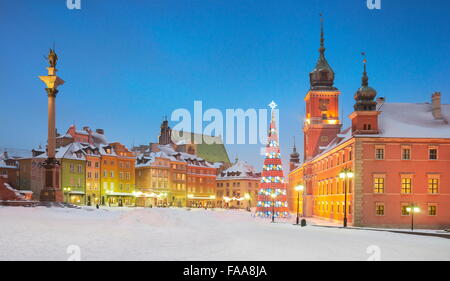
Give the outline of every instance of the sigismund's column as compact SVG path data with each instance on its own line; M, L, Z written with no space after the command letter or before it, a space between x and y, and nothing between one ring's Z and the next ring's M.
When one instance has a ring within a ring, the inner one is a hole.
M50 66L47 68L48 72L48 76L38 76L46 85L45 89L48 97L48 135L47 154L47 158L42 165L45 169L45 184L40 194L40 200L43 201L63 202L63 195L59 183L59 168L60 164L55 157L56 141L55 109L55 102L58 91L57 87L61 85L65 82L56 75L57 69L55 69L58 58L54 50L51 48L47 57Z

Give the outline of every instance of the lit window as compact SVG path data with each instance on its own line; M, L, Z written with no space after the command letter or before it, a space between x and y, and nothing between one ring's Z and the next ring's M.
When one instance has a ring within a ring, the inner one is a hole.
M401 207L401 215L404 216L409 216L410 214L408 210L409 205L405 204L404 203Z
M437 214L437 206L434 204L429 204L428 207L428 215L431 216L436 216Z
M385 212L385 205L382 203L376 203L376 215L379 216L384 216Z
M428 181L428 192L431 194L437 194L439 191L439 179L437 178L429 178Z
M402 178L401 181L401 193L406 194L410 194L412 190L412 179L410 178Z
M382 177L376 177L378 178L374 178L374 192L377 193L384 193L385 181L386 180Z

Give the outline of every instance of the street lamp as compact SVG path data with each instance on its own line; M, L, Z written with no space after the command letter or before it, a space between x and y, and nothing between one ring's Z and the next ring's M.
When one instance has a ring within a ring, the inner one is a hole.
M270 195L272 199L272 223L274 223L275 214L274 210L275 212L275 203L276 193L271 193L271 195Z
M296 225L300 224L299 223L299 208L300 200L299 202L300 196L300 192L304 190L304 186L303 185L299 185L295 187L295 189L297 192L297 210ZM302 215L303 217L303 212L304 212L302 207Z
M68 196L69 198L69 194L71 190L71 188L69 187L65 187L67 188L63 188L63 190L65 195L66 201L65 199L66 203L68 203L69 199Z
M405 209L407 210L410 215L411 213L411 231L414 231L414 213L418 213L420 212L420 208L416 206L413 204L409 206Z
M250 212L251 209L251 197L249 193L245 193L244 197L248 202L248 208Z
M346 168L344 168L339 175L342 180L343 178L344 182L344 214L343 227L347 227L347 179L353 178L354 174L350 169Z

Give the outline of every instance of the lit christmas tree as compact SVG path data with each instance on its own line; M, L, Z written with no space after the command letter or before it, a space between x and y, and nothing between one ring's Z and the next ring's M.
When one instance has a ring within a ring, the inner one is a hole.
M269 105L271 108L271 119L268 137L268 143L265 150L265 157L260 186L258 192L258 199L256 212L257 216L272 217L274 212L274 217L288 217L288 208L286 188L280 154L278 131L276 125L275 110L276 104L272 101Z

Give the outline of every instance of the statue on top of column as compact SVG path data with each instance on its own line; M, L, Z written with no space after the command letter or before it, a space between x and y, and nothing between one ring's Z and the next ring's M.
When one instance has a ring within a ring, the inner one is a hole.
M56 62L57 64L58 57L54 50L55 49L51 49L50 48L49 53L47 57L50 67L56 67Z

